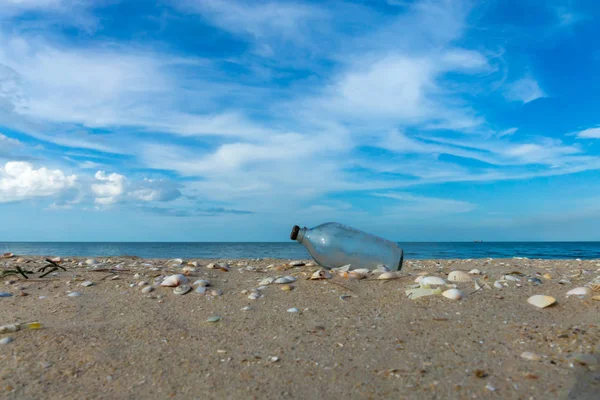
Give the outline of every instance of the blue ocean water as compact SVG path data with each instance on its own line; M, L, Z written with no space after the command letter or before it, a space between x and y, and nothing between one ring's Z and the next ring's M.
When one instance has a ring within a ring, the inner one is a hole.
M292 241L283 243L231 243L227 242L215 243L70 243L34 243L0 242L0 253L9 252L25 255L97 257L122 256L126 255L147 258L216 258L220 259L255 258L307 259L311 257L302 245ZM448 259L493 258L508 258L519 257L553 259L600 259L600 242L486 242L482 243L466 242L445 242L433 243L416 242L412 243L398 243L404 250L406 259Z

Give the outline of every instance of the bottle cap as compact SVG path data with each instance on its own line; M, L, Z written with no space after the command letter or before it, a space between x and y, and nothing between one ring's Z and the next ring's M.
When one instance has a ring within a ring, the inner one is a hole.
M290 239L292 240L296 240L298 236L299 230L300 232L300 227L296 225L295 225L292 230L291 234L290 235Z

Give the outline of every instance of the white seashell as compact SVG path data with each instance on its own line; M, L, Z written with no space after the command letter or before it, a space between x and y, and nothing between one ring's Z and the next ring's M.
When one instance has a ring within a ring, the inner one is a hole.
M323 270L318 270L313 273L310 278L312 280L331 279L332 275L328 272Z
M450 289L445 291L441 294L445 297L452 300L459 300L463 298L463 294L460 290L456 289Z
M143 277L144 276L138 273L137 273L132 276L136 279L139 279Z
M257 292L253 292L247 297L251 300L256 300L260 298L261 296L261 294Z
M385 272L381 274L376 278L380 280L384 280L395 279L400 278L400 274L396 271L388 271L390 272Z
M246 306L242 308L241 311L248 311L252 310L252 307L248 306Z
M294 307L295 308L291 308L287 310L287 312L292 313L298 313L299 311L299 309Z
M271 277L267 277L259 282L260 287L261 286L265 286L270 284L274 282L275 278Z
M366 268L358 268L360 269L355 269L351 271L356 273L368 275L368 274L372 271Z
M186 266L182 268L182 270L183 274L188 275L192 273L196 272L196 268L188 266Z
M346 273L348 279L354 279L358 280L366 278L367 274L362 272L359 272L359 270L354 270Z
M173 292L176 295L182 295L186 294L192 290L192 289L189 285L183 284L181 284L175 288Z
M206 280L200 279L201 280L197 280L191 285L196 286L205 287L210 286L210 282Z
M85 262L86 265L91 266L96 265L99 263L94 259L87 259Z
M0 343L1 345L5 345L10 343L14 340L10 337L5 337L1 339L0 338Z
M209 263L210 264L206 265L206 268L211 269L219 269L218 264L213 263Z
M291 266L294 267L300 266L304 266L306 264L302 261L294 261L288 264Z
M285 276L275 280L274 283L280 284L284 284L291 283L296 281L296 278L292 276Z
M172 266L179 266L183 264L183 260L180 258L174 258L176 259L172 259L167 262L167 265Z
M539 308L543 308L547 307L556 303L556 299L554 297L543 295L536 295L529 297L527 300L528 303L535 306Z
M437 286L446 285L446 281L443 279L439 277L433 276L426 276L421 280L420 285L423 287Z
M448 276L447 280L451 282L471 282L473 279L469 274L462 271L453 271L448 274Z
M92 286L94 283L91 281L86 281L82 283L81 282L81 286L86 287Z
M144 287L141 291L146 294L147 293L149 293L155 290L153 286L148 286Z
M500 280L509 281L518 282L522 281L520 279L513 275L503 275Z
M528 360L533 361L537 361L541 360L541 357L538 355L534 353L530 352L523 352L520 356L525 359Z
M212 296L219 296L223 295L223 291L220 289L212 289L214 290L210 290L209 293Z
M188 280L184 275L180 274L175 274L177 275L172 275L165 278L160 285L160 286L167 287L174 287L178 286L182 284L187 284Z
M196 261L193 261L186 263L190 266L196 267L197 269L198 265L198 262Z
M350 270L351 266L351 264L347 264L340 267L334 268L332 269L336 271L348 272Z
M566 279L562 279L557 283L562 284L571 284L571 281L570 281Z
M482 272L478 269L473 269L468 272L468 273L472 275L480 275L481 273Z
M577 287L567 292L566 295L567 297L572 296L586 297L590 297L592 294L592 292L591 288L587 287Z
M495 281L493 285L495 288L499 289L503 289L504 287L500 281Z
M82 294L78 292L73 292L71 293L70 293L66 296L71 297L80 297Z
M405 294L406 294L408 298L413 299L413 300L418 298L423 297L435 295L442 294L442 289L440 288L433 289L429 288L413 288L415 289L411 289L405 290Z

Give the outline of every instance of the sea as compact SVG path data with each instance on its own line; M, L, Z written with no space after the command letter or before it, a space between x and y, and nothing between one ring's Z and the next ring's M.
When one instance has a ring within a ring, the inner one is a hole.
M265 243L250 242L240 243L225 242L213 243L204 242L196 243L191 242L179 243L172 242L156 243L141 243L59 242L36 243L31 242L0 242L0 253L12 252L16 255L27 255L73 257L100 257L133 256L144 258L202 258L225 259L252 258L309 259L310 255L301 244L294 242L277 243L273 242ZM488 258L513 258L517 257L547 259L600 259L600 242L437 242L433 243L421 242L397 243L404 250L405 260L416 259L465 259Z

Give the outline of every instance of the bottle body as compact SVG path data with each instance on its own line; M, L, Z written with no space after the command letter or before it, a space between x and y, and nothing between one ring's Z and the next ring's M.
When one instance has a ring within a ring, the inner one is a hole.
M403 252L396 243L384 239L368 233L334 222L329 222L311 229L294 227L291 238L304 245L316 262L320 265L328 269L340 267L351 263L353 269L361 268L374 269L383 264L391 270L399 270L402 266Z

